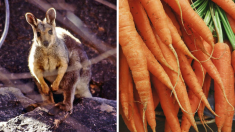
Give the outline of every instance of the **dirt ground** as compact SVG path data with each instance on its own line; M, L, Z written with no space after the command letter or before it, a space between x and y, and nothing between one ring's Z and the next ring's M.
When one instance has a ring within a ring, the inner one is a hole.
M12 75L16 75L20 73L30 73L27 64L27 60L33 37L32 27L26 22L25 15L26 12L30 12L34 14L37 18L42 19L45 17L45 12L42 8L50 7L54 7L60 15L62 22L56 21L56 25L67 29L74 35L81 40L84 45L84 48L87 53L89 58L92 59L102 54L99 45L94 45L90 38L92 39L95 36L99 41L96 43L105 43L105 47L116 48L116 10L110 7L116 6L116 0L105 0L109 4L113 6L108 6L99 2L95 0L39 0L45 4L43 5L32 3L33 0L9 0L10 10L10 26L7 37L5 41L0 49L0 65L2 69L9 71ZM95 96L101 97L109 99L116 99L116 55L106 58L92 65L92 79L90 85L91 91L94 97ZM66 17L68 11L75 14L83 23L82 29L88 29L89 35L85 37L82 35L77 33L68 21ZM5 5L4 0L0 0L0 35L2 35L4 29L5 19ZM19 78L20 81L26 84L33 83L31 78ZM4 87L4 85L0 78L0 84ZM13 82L18 80L10 80Z

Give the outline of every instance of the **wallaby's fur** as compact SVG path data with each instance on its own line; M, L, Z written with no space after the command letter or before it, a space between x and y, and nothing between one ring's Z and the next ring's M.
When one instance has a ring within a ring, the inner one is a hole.
M68 111L72 110L73 106L74 96L78 97L92 97L88 86L91 76L90 63L86 54L82 47L81 42L67 31L62 28L56 26L55 20L56 16L56 12L54 8L50 8L46 13L46 18L42 21L38 19L31 13L26 13L25 16L27 21L32 27L34 35L33 43L31 49L29 56L28 63L29 68L32 75L36 80L36 84L42 96L44 103L54 103L53 94L52 92L56 91L59 92L59 91L63 92L64 98L63 102L58 103L54 106L58 106L62 110ZM48 85L45 80L46 80L52 84ZM86 62L84 66L84 62Z

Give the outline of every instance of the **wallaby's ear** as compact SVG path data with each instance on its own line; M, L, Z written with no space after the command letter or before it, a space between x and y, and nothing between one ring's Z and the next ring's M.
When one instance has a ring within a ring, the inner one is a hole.
M31 26L36 27L37 25L37 20L33 14L31 13L27 13L25 14L26 20Z
M57 11L53 8L52 8L48 9L48 11L46 13L46 19L47 23L52 25L55 24L56 12Z

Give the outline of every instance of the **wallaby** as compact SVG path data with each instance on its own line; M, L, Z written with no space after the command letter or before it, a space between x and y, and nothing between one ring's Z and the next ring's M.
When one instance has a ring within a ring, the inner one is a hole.
M63 102L60 102L54 105L63 110L67 111L71 111L73 107L74 96L78 98L83 97L92 97L92 96L89 90L89 84L91 77L91 69L90 62L86 54L80 41L76 38L70 33L64 29L56 26L55 20L56 18L56 11L54 8L50 8L46 13L46 18L42 21L38 19L31 13L25 13L26 21L31 25L34 34L33 43L29 54L28 63L29 68L32 75L35 79L36 84L42 97L43 103L54 103L53 92L63 92L64 97ZM49 86L46 82L50 82Z

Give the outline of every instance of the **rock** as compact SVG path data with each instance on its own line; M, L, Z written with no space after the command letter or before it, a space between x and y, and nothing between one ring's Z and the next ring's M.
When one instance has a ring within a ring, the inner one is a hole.
M116 100L116 91L115 93L116 87L115 88L116 84L116 78L112 78L102 86L101 97L108 99Z
M94 97L92 98L83 98L78 104L74 105L73 111L72 115L67 112L61 111L56 115L52 116L47 113L48 109L41 107L39 107L30 112L23 114L21 112L26 104L29 104L26 102L31 100L25 97L24 97L20 90L13 88L0 88L0 110L7 109L12 119L8 120L5 120L5 122L0 122L0 132L11 131L47 131L65 132L69 131L90 132L96 131L97 132L102 132L107 131L112 132L116 131L116 101L99 98ZM16 115L11 111L17 111ZM13 105L17 103L17 105Z
M33 103L35 103L36 102L24 96L21 91L17 88L14 88L10 87L8 88L0 88L0 122L3 121L8 121L8 120L17 116L23 113L23 108L24 108Z

